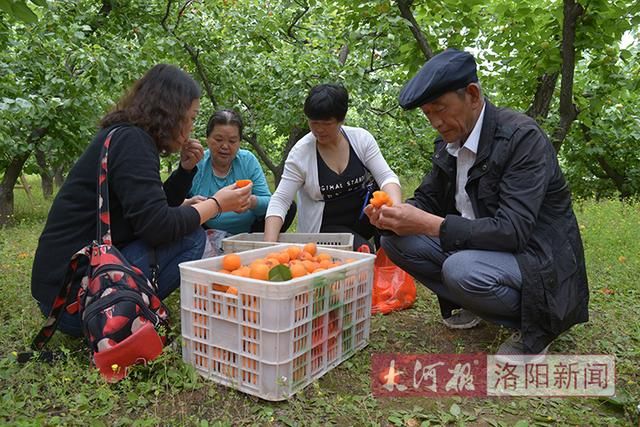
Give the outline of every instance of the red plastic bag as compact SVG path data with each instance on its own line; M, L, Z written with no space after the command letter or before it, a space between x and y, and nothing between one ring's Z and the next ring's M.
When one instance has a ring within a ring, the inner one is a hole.
M414 279L407 273L396 265L389 259L384 250L380 248L377 253L374 265L374 276L372 294L372 314L380 313L384 314L405 309L411 306L414 302L416 298L416 289ZM364 252L369 252L368 247L362 247L357 250Z

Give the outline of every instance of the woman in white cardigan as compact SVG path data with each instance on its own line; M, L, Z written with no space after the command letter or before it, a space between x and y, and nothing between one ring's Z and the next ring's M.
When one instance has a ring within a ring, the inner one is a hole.
M298 192L298 232L314 233L323 232L348 232L354 234L354 249L366 244L372 249L369 241L377 232L362 211L371 196L372 185L369 181L371 176L382 190L388 193L394 204L401 203L401 191L398 177L389 167L372 135L363 128L343 126L348 106L348 95L343 86L324 84L312 88L304 103L304 110L311 131L296 143L288 155L280 182L270 201L266 214L265 241L277 241L287 210Z

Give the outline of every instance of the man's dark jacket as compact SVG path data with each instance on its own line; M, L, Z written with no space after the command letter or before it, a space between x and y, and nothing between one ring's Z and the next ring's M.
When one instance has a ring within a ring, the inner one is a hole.
M572 209L570 191L559 166L554 148L536 122L528 116L506 109L498 109L487 101L476 160L469 172L466 190L470 198L476 218L472 220L461 217L455 206L456 158L450 155L443 140L438 137L432 160L432 169L408 202L424 210L446 218L440 229L440 241L444 251L475 249L510 252L515 254L523 279L521 298L521 328L526 349L534 353L539 352L562 332L574 325L588 320L588 302L589 296L583 248L576 219ZM440 299L441 309L445 312L456 307L451 302Z

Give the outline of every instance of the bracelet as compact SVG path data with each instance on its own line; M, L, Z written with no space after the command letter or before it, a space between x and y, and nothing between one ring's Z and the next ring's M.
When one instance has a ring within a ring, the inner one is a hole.
M221 205L220 204L217 199L213 196L211 196L207 198L210 199L214 201L216 203L217 207L217 211L216 215L211 218L211 220L215 220L216 219L221 215L222 211Z

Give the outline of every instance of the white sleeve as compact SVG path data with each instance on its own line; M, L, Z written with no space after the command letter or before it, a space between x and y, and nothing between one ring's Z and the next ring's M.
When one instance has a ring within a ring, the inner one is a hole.
M365 145L364 150L364 157L363 161L365 166L372 174L379 186L381 188L389 183L395 183L401 185L398 176L391 170L383 156L377 143L374 138L369 132L365 131L362 142Z
M270 200L265 217L273 216L277 216L284 219L299 188L304 184L306 177L302 167L294 160L296 157L296 152L291 152L287 158L280 181Z

